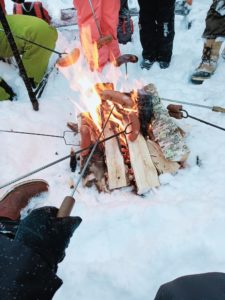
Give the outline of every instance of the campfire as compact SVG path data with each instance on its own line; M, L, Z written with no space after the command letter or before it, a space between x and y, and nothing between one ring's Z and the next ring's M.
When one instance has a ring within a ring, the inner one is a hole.
M103 83L95 85L94 89L99 99L99 103L95 109L91 111L83 112L78 115L78 130L80 134L80 148L86 148L95 144L103 130L102 140L115 135L117 136L98 145L95 152L88 165L83 177L83 186L89 187L95 185L100 192L108 192L122 187L133 186L137 194L143 194L160 185L159 175L163 173L176 173L179 168L183 167L189 153L189 151L184 141L184 132L177 126L161 103L154 85L150 84L136 91L132 91L129 93L123 93L115 91L112 83ZM91 150L88 149L80 154L80 164L81 170L88 158ZM123 130L124 134L117 134Z

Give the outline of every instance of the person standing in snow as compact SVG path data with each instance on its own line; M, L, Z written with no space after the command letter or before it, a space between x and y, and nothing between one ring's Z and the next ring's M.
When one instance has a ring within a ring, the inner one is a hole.
M62 280L56 275L58 264L65 258L65 249L69 246L70 239L82 220L80 217L57 217L58 209L55 207L44 207L36 209L29 213L24 219L20 220L20 212L22 208L26 207L30 199L40 193L48 191L48 184L43 180L31 180L19 184L3 196L0 200L0 245L1 249L0 260L0 298L6 300L10 300L14 299L19 300L51 300L56 292L62 284Z
M54 50L57 38L57 33L56 29L50 26L44 21L36 17L29 16L23 15L8 15L7 20L15 39L18 49L22 56L22 59L24 66L33 86L33 87L37 87L41 81L47 69L49 60L51 53L35 45L33 45L15 37L17 35L28 40L32 41L52 49ZM0 59L4 60L13 57L13 54L4 32L5 31L0 31ZM15 94L13 90L5 81L1 76L3 77L3 74L0 74L0 100L13 100ZM0 4L6 14L4 0L0 0ZM2 26L0 21L0 29L2 30ZM25 2L21 1L15 0L15 2Z
M149 70L155 62L159 63L160 68L164 69L169 67L172 55L174 35L175 35L174 26L174 20L175 16L174 12L175 8L175 0L160 0L156 1L150 0L138 0L140 8L139 17L140 34L140 38L143 50L142 54L143 58L140 65L142 69L146 69Z
M117 37L117 30L120 6L120 0L74 0L74 5L77 10L78 21L78 25L80 30L81 42L83 49L91 70L97 70L101 71L104 66L109 62L113 62L117 58L120 56L120 51L118 42ZM97 43L101 44L99 41L103 39L101 38L103 37L111 36L111 41L102 44L97 47ZM91 6L93 6L94 13L96 17L96 20L92 11Z
M199 84L203 83L204 80L210 78L216 70L220 52L221 46L225 37L225 0L214 0L207 14L205 22L206 22L206 26L203 33L204 43L201 63L200 64L192 75L191 78L192 83ZM225 59L225 49L223 52L223 56Z

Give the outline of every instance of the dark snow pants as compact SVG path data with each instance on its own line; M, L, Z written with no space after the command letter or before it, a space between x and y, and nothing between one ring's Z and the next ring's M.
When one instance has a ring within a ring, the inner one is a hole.
M172 281L165 284L160 287L154 300L214 300L225 300L225 273L213 272L215 273L207 273L201 274L191 275L180 277Z
M120 9L124 9L124 8L128 9L128 0L121 0L120 2L121 4Z
M152 61L159 61L170 62L172 54L174 35L174 18L175 0L138 0L140 8L139 20L140 30L140 38L143 50L142 54L144 58L148 59Z
M206 21L206 26L203 34L203 38L211 39L215 39L220 37L225 38L225 0L214 0L207 14Z

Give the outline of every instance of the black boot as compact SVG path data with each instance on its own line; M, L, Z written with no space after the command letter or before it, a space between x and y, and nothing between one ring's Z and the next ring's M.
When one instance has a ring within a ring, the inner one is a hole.
M152 66L154 64L155 60L152 60L154 61L144 58L143 59L140 64L141 69L144 69L149 70Z

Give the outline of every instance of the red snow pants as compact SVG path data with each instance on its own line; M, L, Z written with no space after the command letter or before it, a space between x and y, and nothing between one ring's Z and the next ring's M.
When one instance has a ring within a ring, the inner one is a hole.
M94 56L97 51L98 61L98 67L93 68L96 69L101 70L108 61L112 61L120 55L119 45L117 38L117 28L119 15L120 5L120 0L91 0L101 32L103 36L111 35L113 39L109 44L103 45L100 49L96 50L92 50L87 53L87 49L84 49L85 54L88 61L91 67L93 64L93 60L97 60ZM78 22L79 30L80 28L81 42L83 47L87 48L83 41L88 39L84 36L87 31L89 32L89 42L92 44L96 42L100 37L92 12L89 2L89 0L73 0L75 8L77 9Z

